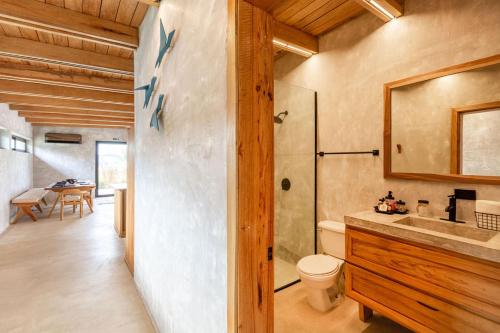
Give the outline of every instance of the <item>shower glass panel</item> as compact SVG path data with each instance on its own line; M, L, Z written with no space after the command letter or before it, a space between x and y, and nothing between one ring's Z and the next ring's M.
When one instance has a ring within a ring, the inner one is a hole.
M274 263L275 289L280 289L298 280L299 276L296 271L296 264L301 258L315 253L315 153L316 95L314 91L275 80L274 116L275 194L274 252L275 256Z

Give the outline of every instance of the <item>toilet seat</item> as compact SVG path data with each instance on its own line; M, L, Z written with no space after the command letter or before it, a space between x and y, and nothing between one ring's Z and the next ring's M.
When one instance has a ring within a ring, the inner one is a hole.
M320 255L311 255L303 258L299 261L297 265L297 269L302 273L309 276L326 276L335 275L339 270L339 268L344 261L328 255L318 254Z

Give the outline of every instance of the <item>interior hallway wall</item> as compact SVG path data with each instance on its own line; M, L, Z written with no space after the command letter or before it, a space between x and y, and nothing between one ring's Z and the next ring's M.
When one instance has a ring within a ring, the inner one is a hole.
M320 53L307 60L296 55L288 55L276 61L275 78L318 91L319 151L352 151L376 149L383 150L383 83L500 53L500 21L498 17L500 2L495 0L475 0L467 1L445 0L438 1L424 0L405 0L405 16L385 24L374 15L366 14L359 17L320 38ZM406 201L413 212L418 199L429 199L436 215L445 216L444 208L448 203L447 195L452 194L454 188L477 189L479 199L500 200L500 186L478 185L383 179L383 157L378 157L364 155L325 157L318 162L318 218L343 221L344 214L371 209L378 199L389 190L393 190L397 197ZM474 221L473 202L459 201L458 218Z
M10 219L15 213L15 208L9 203L13 198L32 187L33 180L32 163L33 158L31 153L19 152L0 148L0 234L9 226ZM30 124L25 122L24 118L19 117L17 113L10 110L7 104L0 104L0 126L14 133L32 139L32 128Z
M158 77L158 88L147 109L143 109L144 91L136 92L135 99L136 129L135 200L135 281L160 332L190 333L194 332L219 333L227 331L227 194L226 147L227 53L226 48L227 2L218 0L162 0L159 9L150 8L140 28L140 44L135 57L135 87L149 83L153 74ZM158 69L154 69L159 47L160 18L167 33L176 28L175 44ZM150 128L150 119L160 94L165 94L166 102L160 121L160 131Z
M119 141L127 141L127 129L78 128L51 127L33 127L34 154L33 165L33 182L35 187L44 187L54 182L64 180L70 178L74 178L95 181L95 165L96 141L113 141L115 138ZM82 144L45 143L45 133L69 133L82 135ZM51 192L48 200L53 200L56 196Z

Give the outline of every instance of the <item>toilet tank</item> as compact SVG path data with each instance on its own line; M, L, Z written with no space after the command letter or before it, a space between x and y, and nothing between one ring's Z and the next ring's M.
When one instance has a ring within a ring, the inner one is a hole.
M345 224L339 222L331 221L322 221L318 224L320 235L320 240L324 253L335 257L341 259L345 259Z

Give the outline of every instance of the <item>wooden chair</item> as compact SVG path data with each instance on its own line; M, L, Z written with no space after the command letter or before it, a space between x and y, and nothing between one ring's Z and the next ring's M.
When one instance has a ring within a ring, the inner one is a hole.
M84 217L83 216L83 208L84 192L78 189L65 189L60 194L60 207L61 205L60 214L60 220L62 220L64 216L64 207L71 205L73 208L73 214L76 210L76 206L80 206L80 218Z

